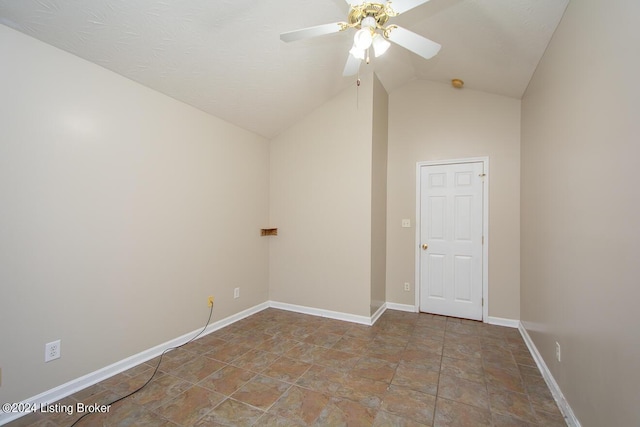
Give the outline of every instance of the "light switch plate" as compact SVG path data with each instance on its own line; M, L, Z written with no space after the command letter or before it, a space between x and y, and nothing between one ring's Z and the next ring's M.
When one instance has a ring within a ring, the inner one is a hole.
M402 219L402 227L405 228L410 228L411 226L411 220L409 219Z

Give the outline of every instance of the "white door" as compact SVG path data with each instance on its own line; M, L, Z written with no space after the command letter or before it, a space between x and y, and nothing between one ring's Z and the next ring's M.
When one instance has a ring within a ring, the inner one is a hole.
M473 162L438 165L420 166L420 235L419 247L420 311L437 314L477 320L482 320L483 284L483 186L484 166L483 162Z

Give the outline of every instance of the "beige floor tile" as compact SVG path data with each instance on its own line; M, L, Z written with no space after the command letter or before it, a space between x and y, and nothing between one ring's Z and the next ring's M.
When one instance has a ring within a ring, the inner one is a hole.
M170 401L163 404L154 409L154 413L163 417L180 425L192 425L198 420L204 416L225 399L224 395L206 389L198 386L193 386Z
M312 366L311 364L292 359L282 356L277 359L262 372L262 375L277 379L281 381L292 383L296 381Z
M350 375L357 376L390 383L395 373L398 364L388 362L384 360L365 356L365 357L360 358L356 364L350 372Z
M78 423L78 427L146 425L168 427L231 425L288 426L387 426L391 427L456 426L565 426L565 421L518 330L441 316L387 310L372 327L269 308L165 354L157 374L147 386L127 399L112 405L108 414L91 414ZM137 389L150 379L160 359L156 357L62 400L60 404L91 403L108 403ZM68 427L77 416L38 413L26 416L7 425L13 427Z
M441 398L437 398L434 424L435 427L449 427L453 426L458 427L492 427L491 413L488 409L484 409L456 402Z
M206 427L218 425L233 426L253 426L259 418L264 415L264 412L247 404L228 398L218 405L201 419L193 425L197 427Z
M420 427L431 426L431 423L421 423L405 417L403 417L383 411L378 411L373 423L373 427Z
M436 396L438 390L439 372L434 370L422 369L400 364L397 368L391 384L397 386L401 386Z
M198 383L199 385L208 389L228 396L235 392L257 374L234 366L225 366L225 367L215 372Z
M329 403L325 406L316 419L313 425L318 427L333 426L368 427L372 425L376 415L377 411L365 405L346 399L336 398L332 398Z
M278 380L260 375L252 379L231 395L232 398L248 404L260 409L266 410L274 404L291 385Z
M295 386L292 386L278 401L269 411L272 414L306 425L312 424L318 417L330 401L330 397L325 394Z
M423 424L432 425L434 414L436 398L431 395L402 387L394 386L390 386L385 395L380 409L386 412Z
M476 382L456 377L441 374L438 389L438 396L450 400L485 409L489 409L489 396L486 385Z
M527 422L533 423L537 423L537 418L534 413L530 402L526 394L515 393L504 390L499 390L493 389L490 393L491 410L497 413L511 416Z

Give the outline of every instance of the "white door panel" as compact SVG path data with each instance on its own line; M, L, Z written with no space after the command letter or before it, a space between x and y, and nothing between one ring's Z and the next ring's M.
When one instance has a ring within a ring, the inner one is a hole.
M482 162L472 162L441 165L420 166L420 239L419 246L420 310L426 312L478 320L482 319L483 272L482 245L483 221L483 170L484 166Z

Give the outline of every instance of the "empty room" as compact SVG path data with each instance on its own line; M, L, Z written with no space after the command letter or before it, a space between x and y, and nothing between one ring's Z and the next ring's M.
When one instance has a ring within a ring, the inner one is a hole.
M640 31L640 2L629 0L252 0L197 0L178 2L151 0L0 0L0 425L49 427L146 425L153 426L640 426L640 323L635 302L640 299L640 193L633 163L640 158Z

